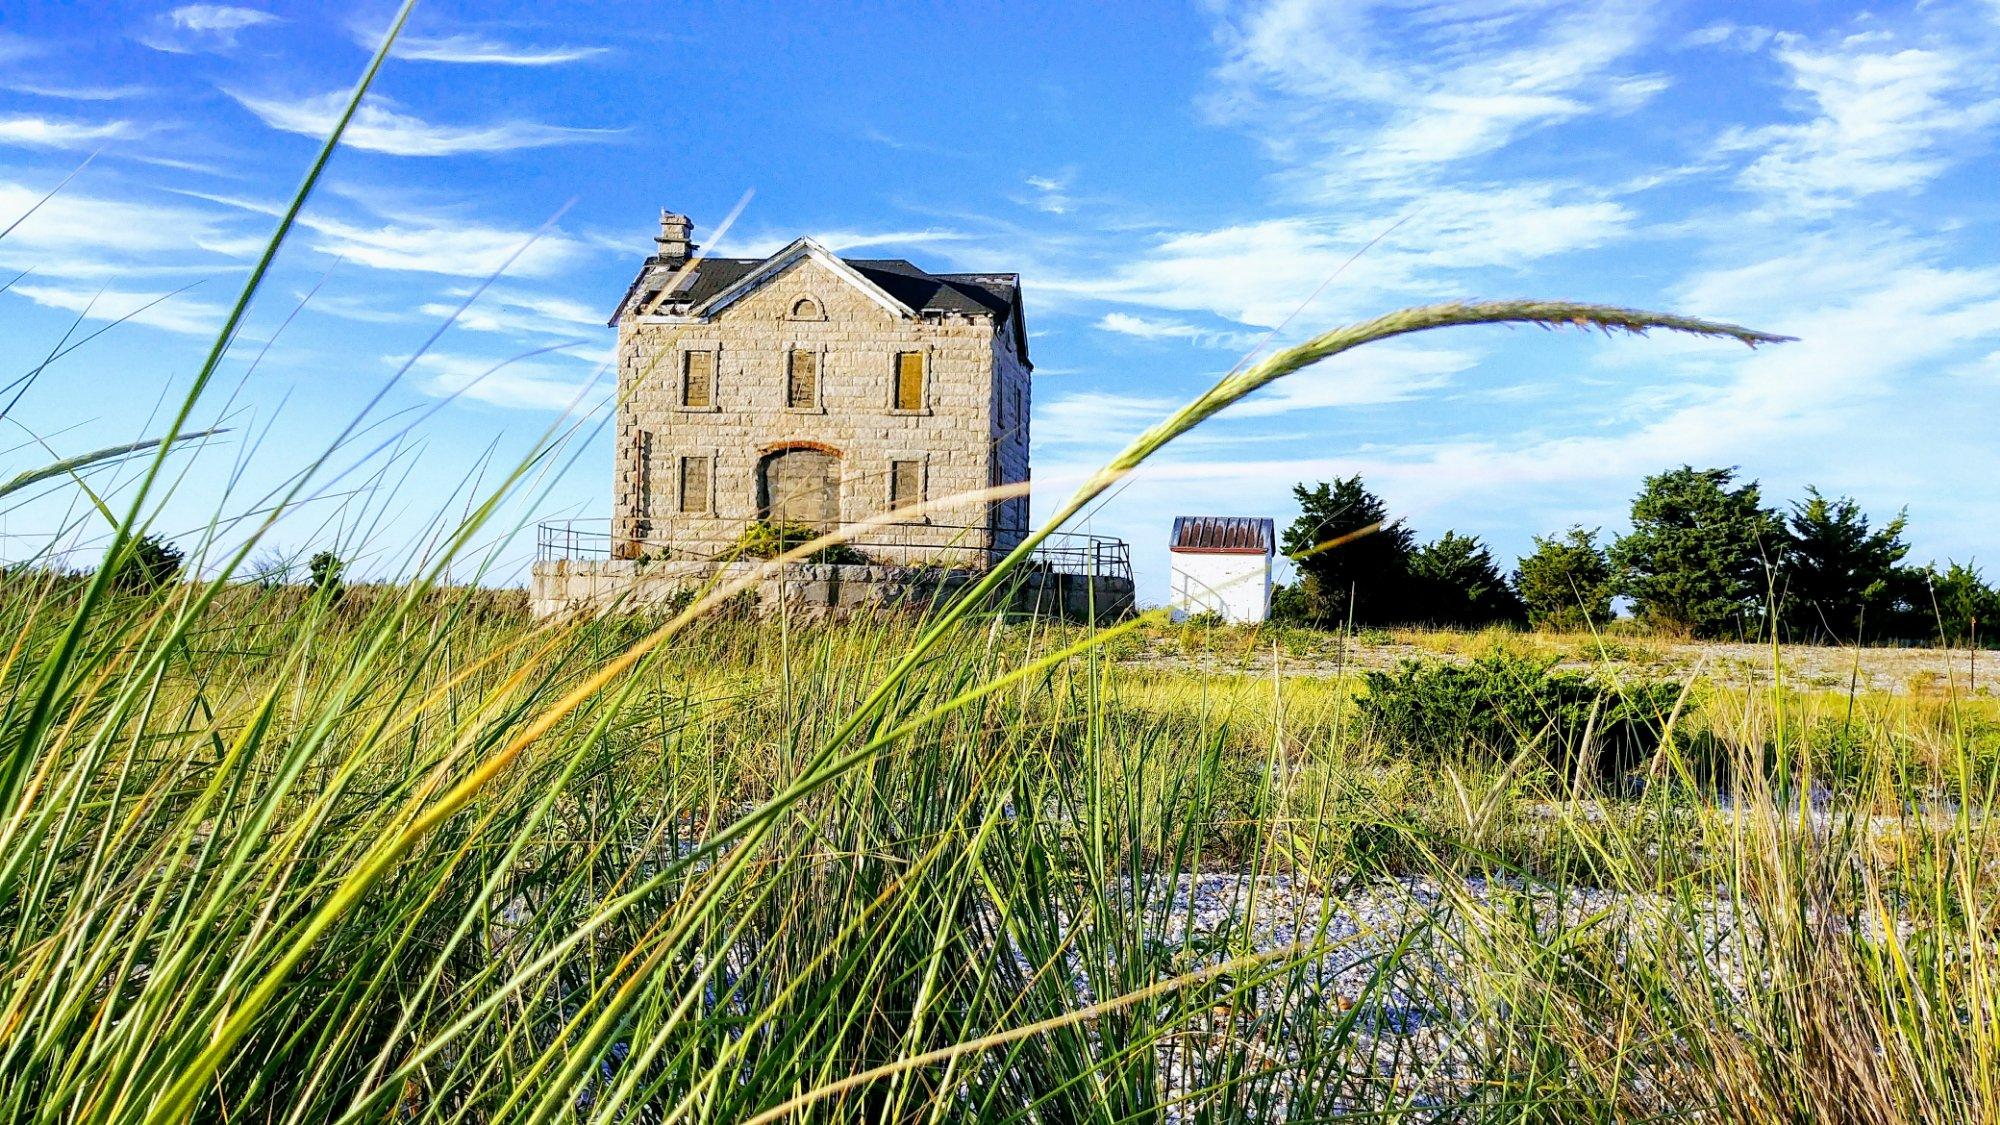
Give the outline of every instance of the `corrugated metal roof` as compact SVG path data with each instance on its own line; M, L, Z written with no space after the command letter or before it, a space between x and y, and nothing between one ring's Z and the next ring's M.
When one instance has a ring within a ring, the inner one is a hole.
M1184 516L1175 518L1170 550L1182 552L1208 553L1273 554L1275 541L1275 527L1273 519L1253 517Z

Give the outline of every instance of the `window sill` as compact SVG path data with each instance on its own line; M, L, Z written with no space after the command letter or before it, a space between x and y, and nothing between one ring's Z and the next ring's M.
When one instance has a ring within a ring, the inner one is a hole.
M930 408L910 409L891 408L888 412L890 416L917 417L925 417L932 416L934 412Z
M720 413L722 408L718 405L704 406L706 407L680 405L675 408L676 412L694 414L707 414Z
M822 406L799 407L788 406L784 408L784 413L799 415L825 415L826 409Z

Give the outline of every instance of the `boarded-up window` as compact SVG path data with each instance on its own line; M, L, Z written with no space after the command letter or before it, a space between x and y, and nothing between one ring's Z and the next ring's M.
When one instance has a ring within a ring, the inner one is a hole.
M923 498L922 463L917 460L896 460L891 462L890 505L892 510L913 507L921 503Z
M679 462L679 511L688 514L703 513L709 511L710 471L710 458L702 456L683 456Z
M924 356L917 352L906 352L897 354L895 377L895 409L905 411L917 411L924 408Z
M691 351L683 355L682 407L704 409L712 407L714 396L715 354L711 351Z
M787 407L795 409L807 409L818 405L818 354L810 351L794 350L789 353L788 363L786 397Z

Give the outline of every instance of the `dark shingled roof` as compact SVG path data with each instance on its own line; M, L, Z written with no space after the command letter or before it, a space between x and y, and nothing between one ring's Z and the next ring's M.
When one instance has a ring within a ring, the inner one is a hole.
M916 313L935 312L993 316L996 326L1014 328L1017 352L1026 360L1026 335L1021 316L1019 275L1008 273L971 273L933 274L906 260L844 258L840 260ZM682 293L677 293L675 303L696 306L722 292L769 259L757 258L724 258L700 257ZM647 306L670 281L681 264L655 255L646 261L609 322L614 325L630 310Z
M1271 518L1244 517L1185 516L1175 518L1170 550L1197 553L1273 554L1275 539L1275 524Z

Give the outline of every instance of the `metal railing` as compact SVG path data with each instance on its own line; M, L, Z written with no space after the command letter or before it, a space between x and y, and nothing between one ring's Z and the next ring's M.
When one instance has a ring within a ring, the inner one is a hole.
M743 536L758 520L705 520L702 535L656 531L639 540L616 537L609 518L549 520L537 525L537 562L646 557L675 561L720 562L744 559ZM997 533L998 546L987 546L997 538L989 528L926 523L870 527L842 545L880 565L981 569L999 559L1024 533L1010 529ZM1029 567L1042 572L1131 582L1132 576L1129 547L1122 539L1071 532L1055 532L1030 555ZM720 525L723 535L712 533Z

